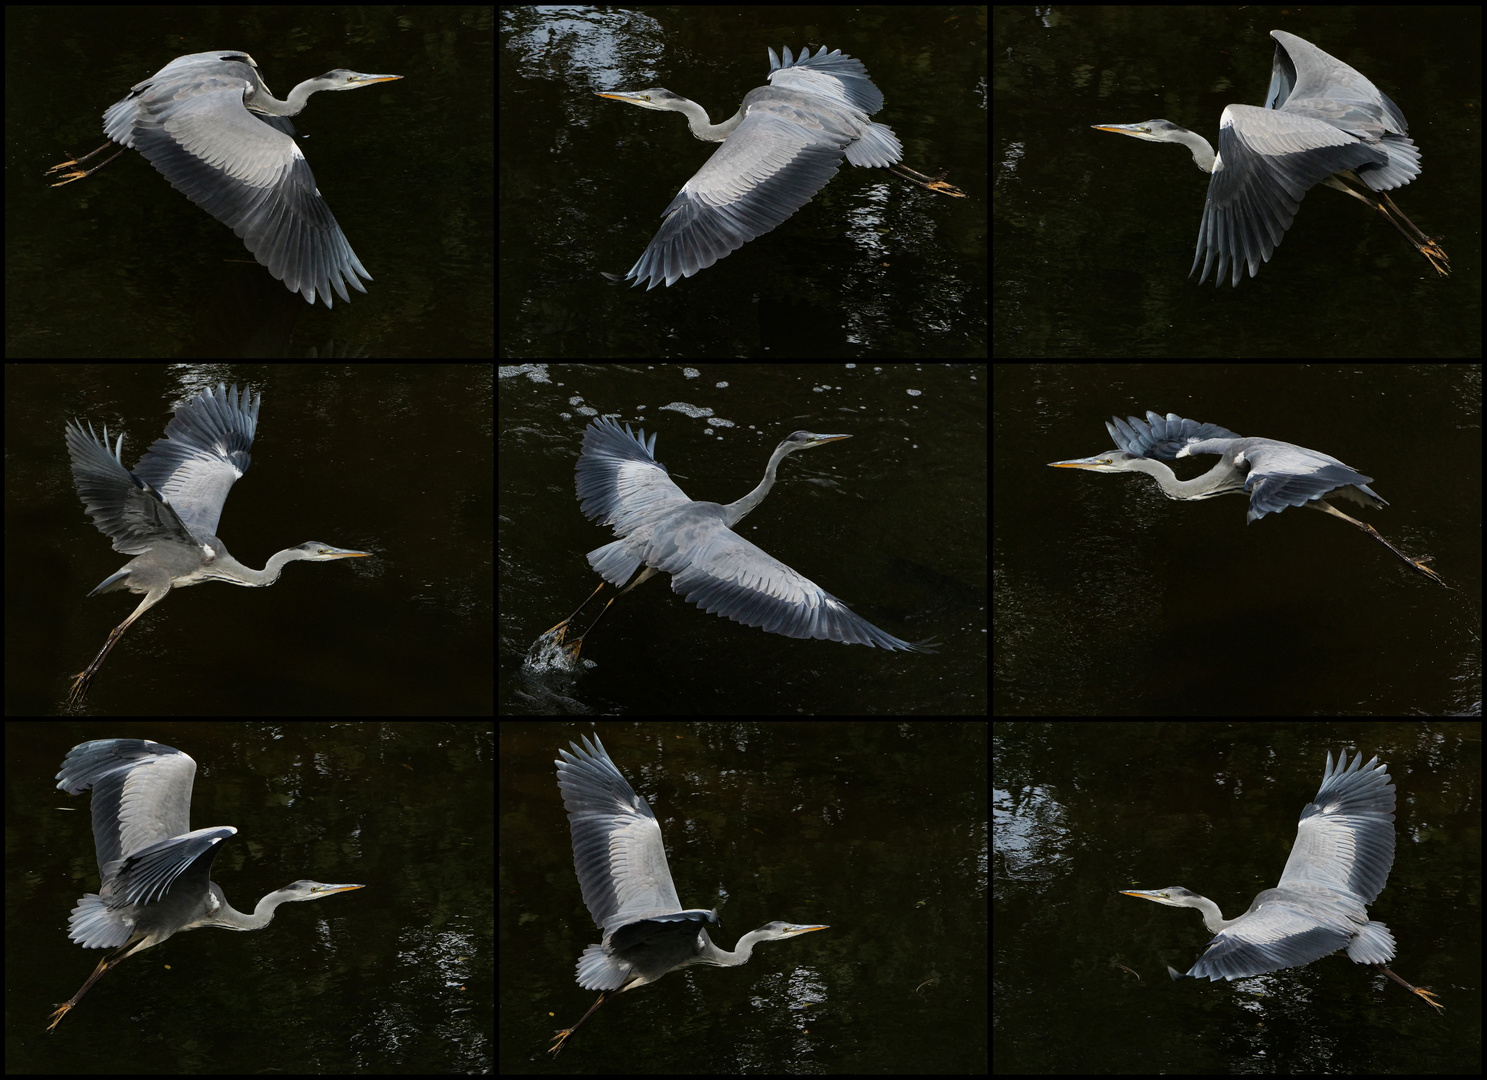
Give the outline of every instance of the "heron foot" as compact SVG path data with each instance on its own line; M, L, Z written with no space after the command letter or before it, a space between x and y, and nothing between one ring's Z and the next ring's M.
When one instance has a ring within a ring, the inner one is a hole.
M85 698L90 687L92 674L89 669L74 676L68 695L68 704L73 706L80 705Z
M1408 563L1423 574L1445 586L1444 581L1430 568L1424 565L1425 563L1433 560L1433 556L1421 556L1419 557L1405 558Z
M1414 986L1403 979L1382 964L1376 964L1377 969L1394 981L1416 995L1439 1012L1444 1012L1444 1006L1436 1002L1434 993L1427 988Z
M1431 991L1422 987L1414 987L1413 992L1438 1011L1444 1011L1444 1006L1438 1003L1435 999L1436 995Z
M1405 554L1384 538L1370 525L1334 511L1339 516L1352 522L1382 544L1403 561L1416 570L1445 587L1449 588L1436 572L1424 564L1433 560L1433 556L1412 557Z

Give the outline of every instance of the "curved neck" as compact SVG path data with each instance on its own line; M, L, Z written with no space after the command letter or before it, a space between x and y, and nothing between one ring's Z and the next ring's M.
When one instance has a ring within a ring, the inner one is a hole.
M698 140L723 142L743 120L746 106L741 106L733 117L717 125L711 125L706 110L692 100L679 97L672 103L678 111L687 117L690 131Z
M1202 915L1205 927L1211 932L1218 933L1238 920L1225 920L1218 905L1206 897L1195 894L1187 899L1186 904L1198 910Z
M768 463L764 478L758 486L741 499L723 506L725 521L730 526L736 523L760 504L775 482L777 465L793 447L788 444L781 444L772 455Z
M1227 461L1222 459L1206 473L1191 480L1179 480L1171 469L1161 462L1145 458L1135 458L1126 463L1129 469L1147 474L1156 479L1164 493L1170 498L1183 501L1208 498L1227 493L1242 490L1244 486L1244 475L1233 468Z
M311 94L327 87L318 84L319 77L299 83L293 88L286 101L277 100L260 81L250 106L253 111L269 115L294 116L303 110Z
M274 584L278 579L284 566L289 562L308 558L300 548L283 549L270 557L262 571L255 570L241 563L225 551L220 552L211 565L205 568L205 574L216 580L251 587L265 587Z
M1188 148L1197 166L1206 173L1212 173L1216 156L1212 146L1199 134L1174 126L1174 130L1170 133L1175 141Z
M704 929L699 932L702 944L695 962L719 966L740 966L751 958L753 946L757 941L766 939L768 935L755 931L746 934L737 942L735 950L731 952L721 949L713 943Z
M266 895L260 899L251 915L240 912L230 906L221 890L213 883L212 888L221 905L210 920L214 926L245 931L262 929L272 921L276 908L283 903L295 898L298 894L289 890L279 890Z

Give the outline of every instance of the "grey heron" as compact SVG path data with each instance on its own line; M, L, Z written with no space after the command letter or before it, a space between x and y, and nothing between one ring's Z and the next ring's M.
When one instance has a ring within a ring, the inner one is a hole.
M1374 538L1414 569L1444 585L1442 579L1426 565L1431 556L1410 557L1393 546L1371 526L1336 509L1327 500L1341 497L1373 509L1389 505L1367 485L1373 481L1330 455L1285 442L1264 438L1246 438L1224 428L1147 410L1147 423L1131 415L1125 422L1114 416L1105 426L1119 449L1088 457L1048 463L1051 467L1074 468L1103 473L1136 472L1153 476L1167 497L1179 501L1206 499L1229 493L1249 493L1248 523L1291 507L1310 507L1343 519ZM1172 470L1157 459L1172 460L1202 454L1218 454L1220 459L1207 473L1188 481L1178 480Z
M611 996L654 982L669 972L697 964L724 967L743 965L750 959L754 945L763 941L783 940L830 927L775 921L742 936L732 952L719 949L711 940L704 924L721 925L716 909L682 909L669 869L659 824L645 798L634 791L596 736L558 750L557 777L570 825L575 867L585 905L603 934L602 943L587 945L576 966L576 981L583 988L603 993L573 1027L557 1032L549 1052L557 1054L575 1030Z
M576 469L576 488L583 514L600 524L611 525L620 538L588 553L587 560L602 579L626 592L660 572L671 573L673 590L704 611L783 636L864 644L891 650L934 651L928 641L910 643L894 637L857 615L842 601L733 531L732 527L761 503L775 482L776 468L787 454L846 439L851 435L796 431L780 443L771 456L760 485L730 505L691 500L653 457L657 435L638 434L605 416L589 423ZM575 613L545 633L563 641L569 622L598 594L598 588ZM575 657L582 642L582 635L564 646Z
M816 194L838 172L843 154L854 166L889 168L901 161L902 146L892 129L868 118L883 107L883 95L868 77L863 61L822 46L813 57L808 46L797 59L786 46L783 60L769 47L770 86L751 89L734 116L714 126L701 105L661 87L637 91L596 91L596 95L654 110L685 114L692 134L700 140L723 143L663 211L664 224L624 280L648 281L647 290L691 276L782 223ZM965 194L939 180L904 169L898 174L933 191L957 197Z
M1373 966L1438 1010L1443 1009L1429 990L1407 983L1384 965L1395 956L1395 940L1385 924L1370 920L1366 909L1384 889L1395 853L1394 813L1397 791L1376 756L1365 765L1360 752L1350 765L1344 751L1335 766L1329 751L1322 783L1314 800L1302 809L1295 842L1276 887L1259 892L1244 915L1225 921L1216 903L1179 885L1157 890L1121 890L1122 894L1144 898L1168 906L1193 908L1202 913L1206 929L1215 934L1185 977L1230 980L1304 965L1344 948L1353 961ZM1184 977L1169 967L1172 979Z
M1231 266L1231 285L1236 287L1246 264L1251 278L1270 257L1293 221L1305 192L1320 182L1352 196L1384 215L1442 276L1449 275L1449 259L1434 238L1424 235L1393 203L1386 192L1405 185L1421 173L1420 152L1408 136L1408 126L1399 107L1358 71L1294 34L1278 30L1270 32L1277 43L1264 107L1229 104L1220 116L1218 155L1204 138L1161 118L1137 124L1091 125L1096 130L1115 132L1147 141L1186 145L1198 167L1211 174L1191 276L1203 261L1200 286L1214 267L1216 287ZM1344 178L1364 189L1362 193L1341 183Z
M207 927L247 931L266 928L282 903L314 900L363 887L359 884L329 884L303 879L260 898L251 916L231 908L221 887L208 878L221 843L239 831L230 825L191 830L189 816L196 761L171 746L139 739L107 739L82 743L69 750L57 775L58 789L73 795L92 789L92 824L100 878L100 892L84 894L69 916L69 938L85 948L112 948L74 996L56 1008L47 1031L52 1030L99 978L126 958L163 942L179 931Z
M173 589L215 580L254 588L273 585L288 562L368 557L371 553L310 541L275 553L260 572L233 559L215 532L230 488L248 469L262 395L218 385L215 393L210 387L180 407L167 426L165 436L154 443L131 472L121 464L122 434L111 449L106 425L101 440L90 425L85 433L79 421L68 422L65 433L76 490L96 528L111 539L113 550L137 556L90 591L89 596L120 590L146 594L138 607L110 635L94 661L74 678L68 702L79 704L103 661L127 628Z
M112 142L138 150L177 190L232 230L272 276L313 304L318 296L332 308L331 288L348 303L347 283L365 294L358 276L372 281L321 195L287 117L298 115L314 92L351 90L403 78L399 75L365 74L340 68L296 85L284 102L273 97L251 56L236 50L216 50L177 57L104 112L104 131ZM86 177L124 151L85 171L80 164L110 146L108 142L88 155L56 165L48 173L78 165L53 187Z

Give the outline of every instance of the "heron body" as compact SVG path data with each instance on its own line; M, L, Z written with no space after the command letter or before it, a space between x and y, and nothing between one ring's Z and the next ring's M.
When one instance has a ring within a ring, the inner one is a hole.
M95 526L111 539L113 550L137 556L93 589L88 596L122 590L146 594L143 601L127 619L113 630L100 653L84 672L75 677L69 701L80 703L100 665L126 629L172 590L212 580L250 587L272 586L287 562L369 557L370 553L311 541L275 553L260 572L233 559L215 532L231 485L248 470L262 396L219 384L215 391L208 388L179 408L167 426L165 436L154 443L131 472L121 464L122 434L111 448L107 426L100 440L90 423L86 432L77 420L66 424L65 434L76 490Z
M170 746L138 739L105 739L78 744L67 753L57 777L59 789L73 795L92 790L92 822L100 879L99 893L84 894L69 918L70 939L85 948L112 948L78 992L51 1015L50 1032L104 973L128 957L165 941L179 931L205 927L250 931L267 926L282 903L308 901L364 887L359 884L327 884L303 879L261 898L251 915L233 910L221 888L208 877L221 843L239 831L230 825L190 830L189 815L196 763L190 756Z
M576 469L576 488L583 513L597 522L612 526L619 539L588 552L588 562L605 581L628 590L661 572L671 574L673 590L705 611L784 636L863 644L891 650L933 651L926 642L909 643L890 635L853 612L844 602L735 532L733 526L761 503L775 482L777 465L790 453L848 439L850 435L796 431L780 443L771 456L760 484L743 498L728 504L691 500L671 479L666 468L654 459L656 436L635 432L606 417L589 423ZM564 631L572 616L546 633ZM581 637L566 646L576 653Z
M218 50L180 56L136 86L104 114L106 136L113 142L139 151L175 188L232 230L272 276L313 304L318 297L333 308L332 290L349 303L346 284L365 294L360 278L371 280L320 193L288 118L298 114L315 92L349 90L403 78L337 69L296 85L284 102L273 97L250 54L238 50ZM57 186L88 176L96 169L67 173ZM79 163L91 155L55 166L50 173Z
M1191 274L1203 265L1199 285L1215 270L1215 286L1228 274L1236 287L1245 268L1254 278L1262 262L1268 262L1309 189L1321 183L1355 197L1388 218L1442 276L1449 274L1449 259L1435 240L1422 234L1385 194L1420 175L1420 152L1408 135L1408 126L1400 108L1358 71L1294 34L1275 29L1270 35L1276 42L1272 76L1263 107L1230 104L1220 116L1218 153L1203 137L1162 118L1135 124L1093 125L1094 129L1188 147L1198 167L1211 175Z
M1383 507L1389 504L1368 486L1373 481L1330 455L1279 440L1243 437L1225 428L1148 410L1146 421L1130 415L1124 422L1117 416L1105 424L1118 449L1093 456L1050 463L1051 467L1072 468L1103 473L1135 472L1152 476L1168 498L1181 501L1202 500L1230 493L1248 494L1247 523L1291 507L1310 507L1340 518L1372 536L1414 569L1444 585L1439 576L1425 564L1430 556L1409 557L1389 543L1371 526L1336 509L1328 500L1342 498L1367 507ZM1163 461L1200 455L1219 455L1219 460L1206 474L1190 480L1180 480Z
M557 777L570 825L575 868L584 902L597 926L604 931L601 943L588 945L577 963L577 982L584 988L605 991L576 1025L557 1033L549 1052L557 1054L575 1030L609 997L655 981L669 972L694 965L728 967L746 964L756 943L794 937L829 927L774 921L741 937L732 952L716 947L705 926L720 924L716 910L682 908L668 866L659 824L646 799L635 792L596 736L558 751Z
M1345 751L1335 764L1329 751L1321 785L1315 799L1302 809L1295 842L1276 887L1260 892L1243 915L1226 921L1216 903L1179 885L1157 890L1122 890L1122 894L1147 899L1167 906L1195 908L1202 913L1206 929L1215 933L1186 977L1230 980L1304 965L1343 949L1357 963L1372 965L1440 1010L1429 991L1412 986L1383 966L1395 956L1396 942L1385 924L1370 920L1366 909L1384 888L1395 854L1394 812L1396 792L1386 768L1374 757L1365 766L1360 752L1350 765Z
M647 282L647 290L693 275L782 223L810 200L838 172L843 156L856 167L889 167L902 159L902 145L892 129L869 118L883 107L883 97L859 59L821 47L813 57L808 47L797 58L785 47L783 59L770 47L769 85L749 91L736 115L714 126L702 106L661 87L638 91L600 91L597 95L654 110L681 112L696 138L723 143L663 211L663 225L625 279Z

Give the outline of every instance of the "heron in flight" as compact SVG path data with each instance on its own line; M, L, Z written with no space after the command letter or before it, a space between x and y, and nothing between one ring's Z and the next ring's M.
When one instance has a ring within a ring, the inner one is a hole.
M1246 522L1298 505L1324 511L1351 524L1373 537L1415 570L1444 585L1442 579L1425 564L1432 556L1409 557L1389 543L1371 526L1336 509L1327 500L1341 497L1370 508L1389 505L1368 486L1373 480L1329 455L1285 442L1263 438L1246 438L1224 428L1147 410L1147 423L1131 415L1125 422L1116 417L1105 424L1118 449L1089 457L1049 463L1051 467L1074 468L1103 473L1138 472L1153 476L1166 496L1175 500L1201 500L1225 494L1248 492L1250 499ZM1182 482L1162 461L1202 454L1219 455L1220 460L1205 475Z
M1216 903L1179 885L1157 890L1122 890L1121 894L1143 898L1168 906L1194 908L1202 913L1205 927L1215 934L1186 977L1230 980L1304 965L1344 948L1352 961L1373 966L1438 1010L1443 1009L1429 990L1408 983L1384 966L1395 956L1395 940L1385 924L1370 920L1366 909L1384 888L1395 854L1394 812L1397 792L1385 767L1374 757L1365 766L1360 752L1350 765L1345 751L1335 766L1329 751L1322 784L1314 800L1303 808L1294 844L1276 887L1259 892L1244 915L1225 921ZM1184 976L1168 967L1173 980Z
M238 235L258 262L289 289L314 304L318 296L332 309L331 288L348 303L346 284L365 294L358 276L371 280L321 195L288 118L301 112L313 92L353 90L403 77L398 75L366 74L339 68L296 85L284 102L275 98L262 79L255 61L244 51L218 50L178 57L104 112L105 133L113 143L139 150L171 185ZM82 170L81 163L110 147L108 142L88 155L53 166L49 173L75 166L53 188L83 178L120 156L122 149L93 169Z
M76 489L95 526L112 540L113 550L137 556L91 591L88 596L120 590L146 594L137 608L110 635L94 661L74 678L68 702L80 704L103 661L130 625L174 589L214 580L255 588L273 585L287 562L369 557L371 553L310 541L272 555L261 572L234 559L215 533L229 489L248 469L262 395L218 385L216 392L208 388L181 407L131 473L120 461L123 435L111 449L106 426L102 438L76 421L67 423L65 435Z
M239 831L228 825L191 830L189 817L196 762L188 755L168 745L137 739L107 739L81 743L66 753L56 787L72 796L92 789L92 824L100 876L100 892L85 894L71 913L69 938L85 948L112 948L77 993L51 1015L50 1032L104 974L130 956L159 944L178 932L205 926L250 932L267 927L281 903L311 901L363 887L359 884L328 884L304 879L261 897L251 915L232 909L219 885L208 878L221 843Z
M647 289L689 277L779 225L809 201L838 172L842 158L859 167L895 167L902 157L902 146L892 129L868 118L883 107L883 95L869 78L863 62L837 50L828 53L823 45L813 57L808 46L797 59L786 47L783 62L771 47L769 85L751 90L734 116L714 126L701 105L661 87L638 91L598 91L596 95L653 110L682 112L696 138L723 144L685 185L663 213L664 224L624 280L648 281ZM965 197L963 191L898 165L897 173L929 189L955 197Z
M1191 276L1203 261L1202 285L1213 267L1216 287L1228 271L1236 287L1246 264L1251 278L1270 257L1292 222L1306 191L1320 183L1348 194L1383 214L1442 276L1449 275L1449 258L1434 238L1424 235L1394 204L1387 194L1421 174L1420 151L1407 136L1408 126L1399 107L1361 73L1296 35L1278 30L1270 32L1277 44L1264 108L1230 103L1221 114L1218 153L1200 136L1161 118L1137 124L1091 125L1096 130L1115 132L1147 141L1186 145L1199 169L1211 174ZM1352 181L1362 192L1341 182Z
M782 940L830 927L774 921L741 937L732 953L715 946L704 924L721 925L716 909L682 909L668 866L659 824L645 798L637 794L614 764L597 736L558 752L557 777L570 824L574 861L584 903L603 935L602 943L587 945L577 964L576 982L585 989L604 991L581 1019L570 1028L557 1032L549 1052L557 1055L573 1032L610 997L656 981L669 972L697 964L723 967L744 965L750 958L755 943Z
M563 642L569 623L608 582L626 592L660 572L671 573L673 590L705 611L785 636L863 644L891 650L934 651L927 640L911 644L887 633L851 611L844 602L733 531L732 527L761 503L775 482L776 468L787 454L846 439L851 435L796 431L781 442L770 457L763 480L752 492L730 504L695 501L684 494L653 455L657 436L635 435L628 424L623 429L612 419L600 418L589 423L576 469L576 486L583 513L600 524L612 525L619 539L589 552L586 559L604 580L577 611L542 635ZM563 645L576 658L584 634ZM617 594L588 628L596 625Z

